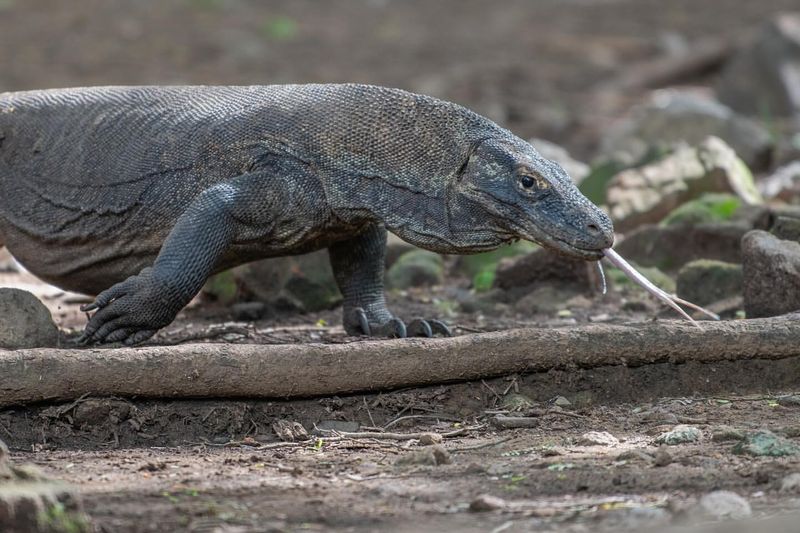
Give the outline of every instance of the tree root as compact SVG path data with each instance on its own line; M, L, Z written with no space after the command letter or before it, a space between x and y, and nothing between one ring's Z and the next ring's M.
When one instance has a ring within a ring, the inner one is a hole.
M34 402L75 400L85 395L149 398L293 398L384 390L446 382L465 381L524 372L545 372L553 369L590 368L611 365L639 366L653 363L712 362L725 360L776 359L800 356L800 315L794 314L776 318L700 323L702 328L680 321L665 321L619 325L597 324L565 328L529 328L437 339L370 340L345 344L289 344L285 345L203 344L125 348L0 350L0 407Z

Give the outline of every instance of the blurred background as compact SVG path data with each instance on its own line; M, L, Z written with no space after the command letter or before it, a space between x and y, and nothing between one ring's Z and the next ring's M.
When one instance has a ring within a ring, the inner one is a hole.
M456 101L493 118L525 138L536 136L559 142L584 159L595 157L608 122L641 98L645 90L676 84L712 85L727 60L735 56L731 48L714 55L712 48L744 43L777 13L798 6L795 0L536 0L508 0L499 3L477 0L344 0L330 3L308 0L80 0L0 0L0 90L9 91L53 87L113 84L255 84L353 81L395 86ZM698 67L666 79L629 80L655 62L704 54ZM610 97L597 93L616 83Z
M768 230L782 240L800 240L800 25L798 0L503 0L343 0L332 2L305 0L0 0L0 91L112 84L265 84L323 82L360 82L398 87L458 102L491 118L534 144L546 157L560 161L590 200L608 209L620 234L617 250L656 279L667 290L707 304L722 301L718 310L724 316L775 314L800 307L800 283L758 263L773 246L765 236L752 253L742 250L742 237L750 230ZM388 286L400 290L455 283L456 288L442 296L448 317L455 319L460 311L512 312L526 319L572 309L540 309L539 301L569 301L570 294L540 296L535 289L546 280L534 273L549 271L526 257L531 248L522 246L484 257L453 260L420 251L388 273ZM323 252L310 261L286 258L268 267L245 267L203 292L216 300L269 300L278 286L291 293L294 308L309 311L334 307L339 298ZM781 245L779 257L764 264L800 263L800 250ZM388 267L409 248L391 239ZM308 287L318 277L322 290L308 294L291 287ZM503 256L518 255L516 267L499 268ZM768 300L781 293L785 301L776 308ZM423 288L419 301L430 300ZM578 290L592 292L583 281ZM503 288L524 287L511 294Z

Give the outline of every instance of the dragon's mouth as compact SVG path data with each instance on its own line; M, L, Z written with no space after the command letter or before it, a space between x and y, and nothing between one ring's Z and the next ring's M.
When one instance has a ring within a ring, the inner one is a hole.
M577 247L564 240L557 237L545 234L541 234L527 238L545 247L569 256L582 259L589 261L596 261L604 258L604 252L602 248L594 249L587 249Z

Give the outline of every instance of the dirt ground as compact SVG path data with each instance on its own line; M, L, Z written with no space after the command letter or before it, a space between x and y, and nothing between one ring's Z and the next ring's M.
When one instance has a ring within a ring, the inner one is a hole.
M707 492L724 488L746 497L757 520L778 516L800 505L797 489L781 489L784 477L800 470L799 457L754 457L733 453L737 433L766 429L800 445L800 406L780 399L797 392L798 361L791 359L564 371L402 391L285 402L249 401L146 401L115 398L84 398L74 403L0 409L0 433L16 461L35 463L45 474L77 486L96 530L105 532L174 531L641 531L711 521L695 512L695 502ZM171 83L243 84L324 81L357 81L397 86L458 101L494 118L523 137L540 136L564 145L580 158L591 158L605 130L642 92L624 92L598 107L594 88L640 64L708 38L738 38L756 29L771 13L796 7L796 0L718 0L714 2L637 0L510 0L499 4L470 0L351 0L340 2L228 0L112 1L0 0L0 91L75 85ZM467 283L453 279L441 288L389 294L390 304L404 316L444 316L460 335L532 324L559 326L594 321L648 320L658 313L656 305L622 293L588 299L568 315L462 314L448 305ZM228 309L200 301L155 338L155 342L346 342L337 310L305 315L281 315L254 323L233 323ZM30 289L50 307L67 340L86 320L77 307L86 297L60 292L23 273L0 273L0 285ZM281 443L272 428L277 420L358 432L381 430L383 434L346 438L323 432L299 443ZM681 423L697 427L703 436L696 442L664 447L656 438ZM452 433L437 451L414 438L387 439L385 433ZM492 421L498 414L530 416L535 427L502 430ZM609 433L618 441L587 446L582 436L592 431ZM503 499L492 504L483 494ZM751 527L771 531L763 522Z

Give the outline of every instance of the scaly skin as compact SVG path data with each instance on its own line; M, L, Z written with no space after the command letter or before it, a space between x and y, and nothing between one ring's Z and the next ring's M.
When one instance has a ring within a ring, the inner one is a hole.
M236 87L105 87L0 94L0 241L31 272L61 288L97 295L83 338L86 342L141 342L172 321L211 274L248 261L329 248L333 269L344 298L344 326L348 333L391 336L447 334L444 324L416 319L407 325L386 309L382 282L386 229L417 246L450 255L486 251L517 238L528 239L583 259L597 260L614 239L609 218L580 194L560 166L541 157L530 145L494 123L458 105L395 89L350 84Z

